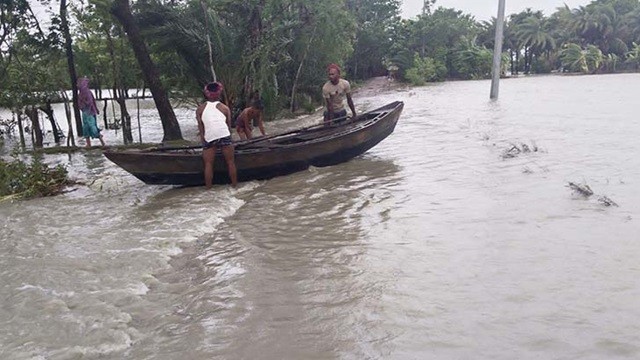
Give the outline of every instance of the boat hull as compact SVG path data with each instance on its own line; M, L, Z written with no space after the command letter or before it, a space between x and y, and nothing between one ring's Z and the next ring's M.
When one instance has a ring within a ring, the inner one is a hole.
M311 166L321 167L335 165L349 160L365 152L393 133L403 107L403 102L395 102L360 116L364 121L349 122L333 127L321 127L311 130L246 143L239 142L236 147L235 162L239 181L261 180L289 174L307 169ZM141 150L105 151L104 155L109 159L145 183L159 185L176 185L195 186L204 184L203 163L200 150L193 150L177 151L147 151ZM214 161L214 184L225 184L230 182L224 159L219 152Z

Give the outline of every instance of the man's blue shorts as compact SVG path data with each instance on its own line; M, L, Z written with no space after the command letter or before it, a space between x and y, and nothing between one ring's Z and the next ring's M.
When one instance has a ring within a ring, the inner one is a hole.
M227 136L227 137L220 138L209 142L205 142L203 145L203 149L207 149L216 146L222 147L232 145L232 140L231 136Z

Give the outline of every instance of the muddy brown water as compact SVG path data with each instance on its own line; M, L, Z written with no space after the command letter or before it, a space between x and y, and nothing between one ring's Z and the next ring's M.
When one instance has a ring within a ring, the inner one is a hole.
M443 83L419 88L391 88L357 95L356 104L361 110L397 100L405 100L405 109L395 133L362 156L338 166L311 169L290 176L243 184L237 189L217 185L213 190L146 186L112 164L97 151L47 157L49 162L67 164L72 175L88 184L59 197L0 203L0 359L625 359L640 358L640 224L640 120L637 109L640 81L638 74L598 76L550 76L503 80L498 102L489 101L489 81ZM588 199L571 191L568 182L588 184L595 194ZM505 157L505 151L524 143L532 150ZM180 116L188 134L192 113L185 110ZM611 197L619 206L605 206L597 197ZM294 125L295 119L272 126L273 131Z

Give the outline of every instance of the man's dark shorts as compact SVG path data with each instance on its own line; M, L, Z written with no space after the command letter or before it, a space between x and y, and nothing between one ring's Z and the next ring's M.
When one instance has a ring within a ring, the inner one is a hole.
M337 112L334 112L332 117L332 121L338 119L338 118L342 119L346 118L347 114L346 108L342 110ZM328 111L324 111L324 118L326 122L328 119Z
M232 140L231 136L227 136L222 138L216 139L210 142L205 142L203 145L203 149L207 149L213 147L213 146L222 147L232 145Z

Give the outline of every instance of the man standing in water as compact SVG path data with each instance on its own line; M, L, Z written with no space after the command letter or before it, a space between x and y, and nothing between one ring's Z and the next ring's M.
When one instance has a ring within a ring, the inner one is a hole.
M79 89L78 104L82 114L82 132L85 139L86 145L87 148L91 147L91 138L98 138L100 141L102 146L105 146L105 143L98 127L96 117L99 112L97 108L95 99L89 88L89 80L86 76L78 79L77 85Z
M196 117L198 124L199 133L203 146L204 178L206 187L211 188L213 180L213 174L215 155L217 148L220 147L223 155L227 164L228 172L232 186L237 186L237 172L234 157L234 147L232 143L230 130L231 124L231 114L229 108L219 100L223 90L223 85L217 81L206 85L204 89L204 93L207 101L199 106L196 111Z
M329 80L324 85L322 89L323 97L326 103L326 110L324 113L324 118L325 124L333 120L340 118L344 118L348 115L344 105L344 98L346 97L348 105L353 115L353 118L356 118L356 113L353 101L352 102L350 83L342 78L340 68L338 65L332 63L327 68Z

